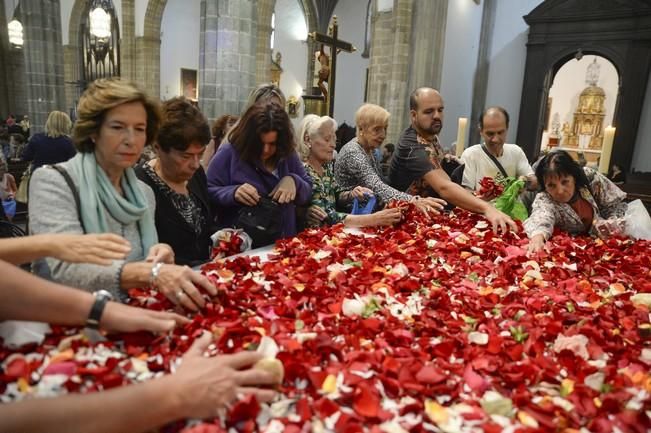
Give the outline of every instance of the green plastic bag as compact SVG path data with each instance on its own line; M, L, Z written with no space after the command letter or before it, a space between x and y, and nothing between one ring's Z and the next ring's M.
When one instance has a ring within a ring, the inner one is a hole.
M494 204L496 208L513 218L513 219L523 221L528 218L528 213L526 207L519 199L520 193L525 186L525 181L513 179L507 184L503 193L495 200Z

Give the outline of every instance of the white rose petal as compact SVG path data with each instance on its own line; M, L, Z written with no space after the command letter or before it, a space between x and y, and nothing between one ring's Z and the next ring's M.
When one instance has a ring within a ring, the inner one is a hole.
M348 317L361 315L365 308L365 304L362 300L356 299L344 299L342 306L342 311L344 315Z
M488 334L481 332L473 332L475 331L468 333L468 341L475 344L480 345L486 345L488 342L489 338Z
M563 350L570 350L576 355L583 358L585 360L589 360L589 354L587 350L587 346L590 340L585 336L580 334L568 337L562 335L558 335L553 347L554 352L559 353Z
M586 385L596 391L601 391L601 389L605 379L605 374L602 372L597 372L585 377L584 382Z

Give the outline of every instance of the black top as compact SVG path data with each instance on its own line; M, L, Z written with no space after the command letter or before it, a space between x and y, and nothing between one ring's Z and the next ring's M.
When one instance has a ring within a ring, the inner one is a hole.
M390 186L400 191L420 195L437 196L431 191L426 194L414 187L429 171L440 168L440 162L437 155L432 154L440 152L439 149L431 149L423 143L419 142L416 130L410 126L402 134L397 144L396 149L391 160L388 179Z
M22 152L22 159L25 161L32 161L31 168L33 172L35 169L47 164L52 165L66 161L73 157L76 153L72 140L68 136L50 137L42 133L37 133L32 136Z
M175 254L175 263L181 265L187 265L193 267L207 262L210 258L212 243L210 236L214 233L213 214L208 196L206 174L201 166L188 182L187 187L189 192L188 196L176 193L160 179L150 166L146 165L136 166L135 171L138 178L150 186L155 194L156 202L155 221L159 242L166 243L171 246Z

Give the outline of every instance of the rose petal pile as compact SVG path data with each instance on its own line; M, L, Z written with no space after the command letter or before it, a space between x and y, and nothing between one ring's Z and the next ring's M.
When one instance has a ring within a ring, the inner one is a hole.
M477 195L481 196L498 197L504 192L504 186L502 183L496 182L494 178L490 177L483 177L479 182L480 188Z
M268 406L248 397L236 403L224 417L200 422L188 420L165 427L164 431L301 433L305 432L368 433L592 431L644 432L651 429L651 361L649 297L651 293L650 242L613 238L606 241L557 233L550 244L551 254L528 258L524 233L493 234L486 220L459 210L428 220L410 204L403 222L394 227L365 230L363 234L346 233L341 225L306 231L294 238L280 241L268 261L245 257L204 265L203 272L220 288L220 293L190 324L163 337L144 333L116 336L111 341L94 345L73 336L77 332L57 327L41 346L25 348L22 354L2 351L2 400L9 401L35 395L93 391L150 379L169 372L202 329L209 329L216 338L210 354L256 349L265 336L274 340L285 372L278 400ZM132 290L132 303L157 310L173 307L163 296L148 290Z

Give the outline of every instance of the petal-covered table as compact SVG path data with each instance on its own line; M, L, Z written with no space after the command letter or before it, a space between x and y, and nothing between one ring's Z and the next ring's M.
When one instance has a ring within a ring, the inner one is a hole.
M142 334L121 335L94 346L77 336L78 331L55 327L43 344L25 349L22 355L3 351L2 401L67 392L90 392L150 379L168 372L202 329L209 329L216 338L211 354L255 349L263 336L273 338L280 350L276 357L284 363L285 377L276 402L264 406L247 397L235 405L223 419L188 421L163 428L167 431L262 431L272 433L369 432L376 433L537 431L644 432L651 430L651 333L649 306L651 299L651 243L615 238L606 241L556 234L548 254L528 258L525 234L494 235L484 220L463 211L441 216L428 223L413 208L397 227L350 234L340 226L306 231L296 238L280 241L273 252L257 250L267 257L243 256L206 265L203 270L222 291L191 324L165 337ZM132 290L132 303L159 310L172 307L162 296L148 290Z

